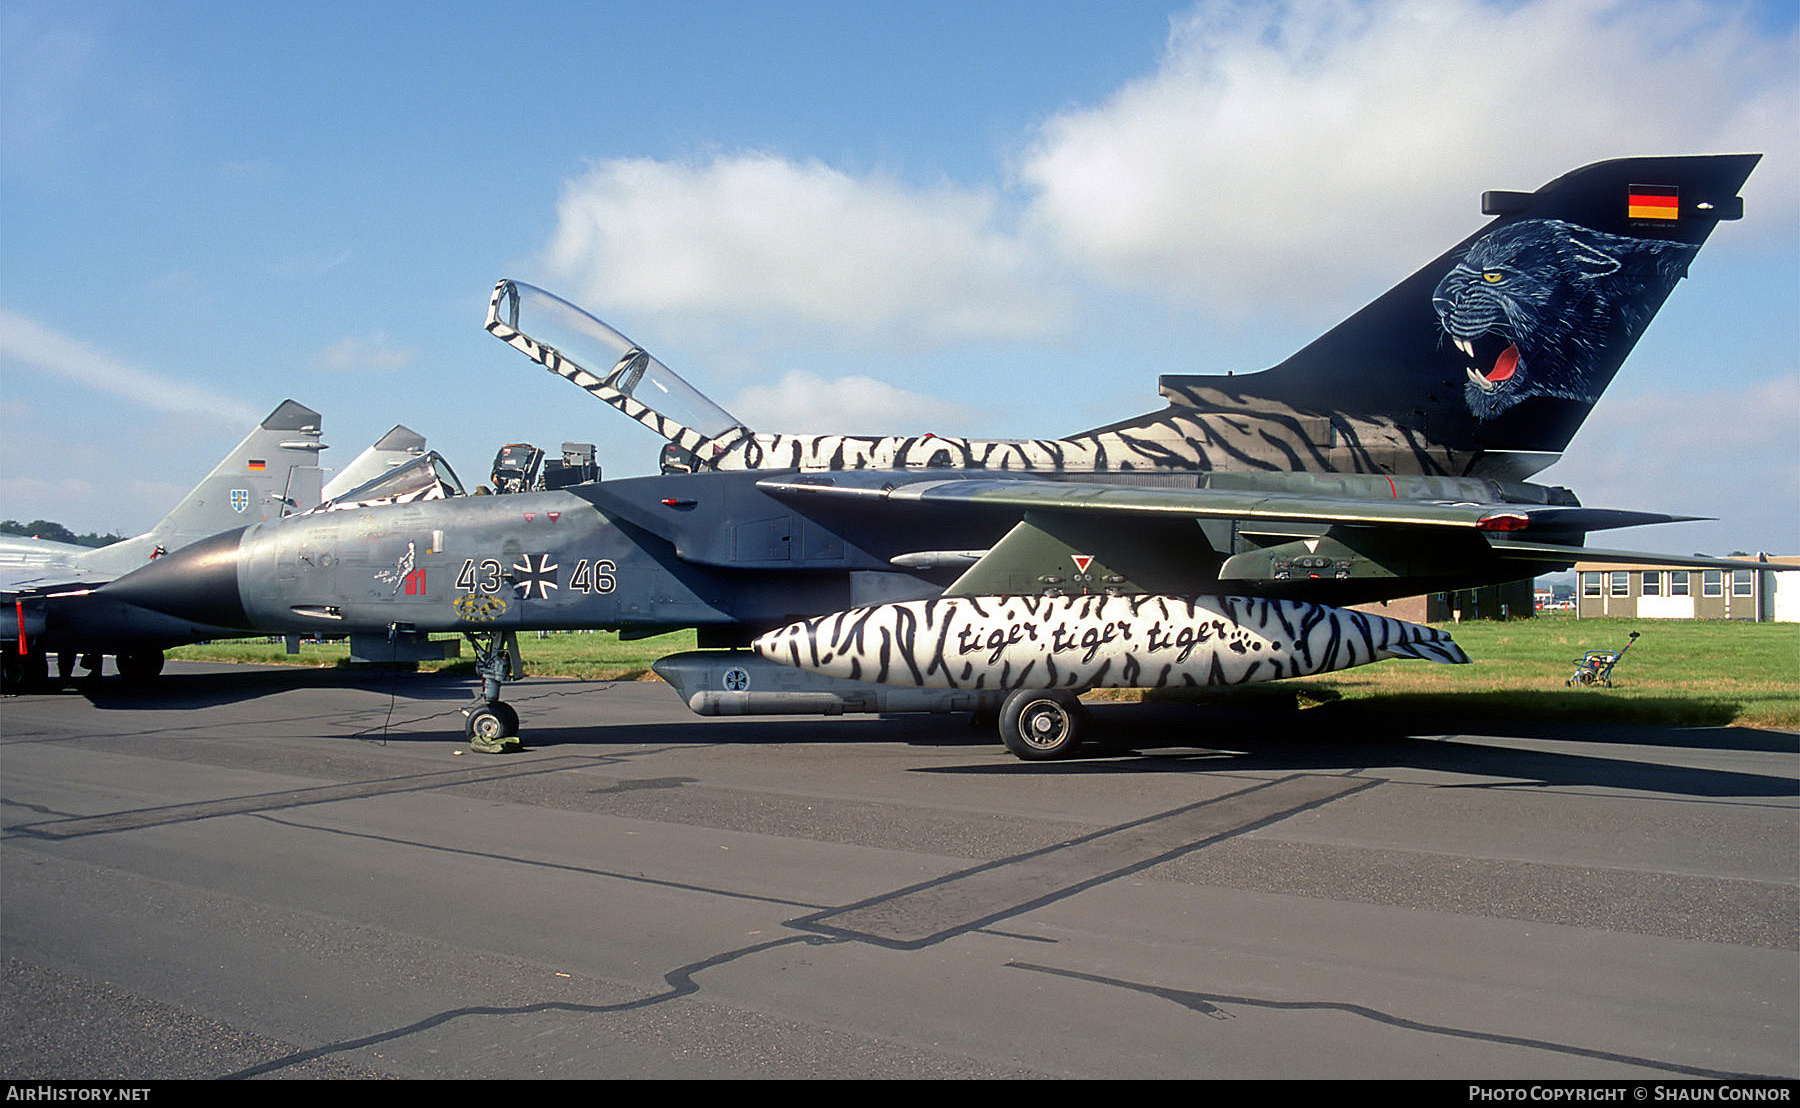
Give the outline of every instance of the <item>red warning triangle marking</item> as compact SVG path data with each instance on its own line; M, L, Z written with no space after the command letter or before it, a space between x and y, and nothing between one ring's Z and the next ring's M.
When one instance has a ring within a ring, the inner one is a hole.
M1092 556L1088 555L1072 554L1071 556L1078 572L1082 573L1086 573L1093 560Z

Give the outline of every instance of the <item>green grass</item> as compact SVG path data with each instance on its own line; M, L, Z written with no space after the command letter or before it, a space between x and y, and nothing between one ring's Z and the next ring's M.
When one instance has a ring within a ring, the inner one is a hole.
M1411 661L1391 661L1330 674L1234 690L1164 691L1101 690L1091 696L1108 699L1218 697L1302 708L1331 704L1449 718L1536 718L1598 720L1676 725L1727 725L1800 730L1800 624L1588 619L1558 615L1510 622L1443 625L1474 661L1470 666L1450 666ZM695 635L690 630L624 643L612 632L523 633L519 645L529 674L608 680L645 678L654 659L695 647ZM180 648L170 657L196 660L337 666L348 659L344 643L303 644L300 656L288 656L282 643L246 640ZM1642 634L1613 672L1614 688L1570 688L1565 684L1584 650L1620 650L1633 630ZM473 670L467 660L422 664L419 668Z
M1458 718L1529 718L1800 729L1800 624L1594 619L1555 616L1508 622L1441 624L1472 659L1471 665L1453 666L1398 660L1244 690L1258 696L1293 700L1299 707L1348 701L1370 709ZM1585 650L1622 650L1632 630L1642 633L1612 672L1613 688L1571 688L1566 684Z
M529 674L600 680L635 680L653 677L648 666L658 658L695 648L696 634L690 630L623 642L616 632L522 632L519 637L520 653ZM334 666L348 664L348 642L302 642L299 655L288 654L283 640L227 640L178 648L167 653L170 658L197 661L315 666ZM463 658L417 664L420 670L473 673L473 663L465 646Z

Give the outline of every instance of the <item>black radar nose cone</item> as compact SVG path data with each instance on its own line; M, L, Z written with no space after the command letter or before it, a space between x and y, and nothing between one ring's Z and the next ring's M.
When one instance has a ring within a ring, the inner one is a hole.
M219 627L253 629L244 609L238 583L239 546L246 527L214 536L158 558L96 590L115 599L176 618Z

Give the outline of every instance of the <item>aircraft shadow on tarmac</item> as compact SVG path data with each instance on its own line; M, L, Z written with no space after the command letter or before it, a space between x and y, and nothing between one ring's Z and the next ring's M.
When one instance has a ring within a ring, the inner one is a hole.
M1517 694L1416 697L1397 702L1341 701L1300 709L1289 697L1259 695L1234 703L1098 703L1089 705L1095 742L1074 759L1032 763L1017 761L995 742L987 720L973 726L968 715L704 718L667 722L609 722L604 691L618 682L554 680L514 686L527 722L521 735L526 752L575 747L884 743L922 747L991 749L995 758L980 765L920 766L924 773L1064 775L1134 773L1282 771L1336 773L1397 768L1482 777L1459 787L1594 786L1712 797L1794 797L1795 777L1665 764L1632 754L1607 755L1606 746L1787 754L1800 753L1800 734L1724 726L1733 706L1721 702L1697 718L1721 720L1717 725L1668 725L1642 720L1675 713L1678 702L1603 700L1597 693L1546 691L1534 714L1521 713ZM386 741L462 742L460 706L472 697L471 683L461 675L345 667L334 668L223 666L162 675L154 689L139 690L115 681L72 681L64 690L81 693L100 709L182 711L236 703L304 688L358 689L433 706L431 718L443 717L443 731L414 729L384 735ZM538 726L531 724L531 702L594 695L592 725ZM1509 739L1580 743L1584 753L1506 746ZM1678 703L1695 719L1691 701Z
M357 688L386 695L392 693L414 700L467 702L474 695L467 676L447 675L380 666L264 666L223 664L203 667L184 667L185 672L166 672L149 684L137 684L115 677L73 676L45 691L49 695L81 695L102 710L155 711L184 711L242 702L297 689L314 688L338 689Z
M881 717L696 719L690 723L622 723L586 728L526 728L521 737L528 752L554 748L658 745L893 743L921 747L960 747L993 751L993 760L978 765L920 766L916 772L937 774L1069 776L1126 773L1207 773L1264 771L1334 773L1363 770L1379 776L1386 767L1481 777L1458 787L1595 786L1708 797L1794 797L1795 777L1672 765L1627 754L1607 755L1605 746L1796 753L1800 735L1735 728L1606 723L1559 724L1536 720L1399 717L1374 711L1326 706L1308 710L1244 709L1182 705L1097 704L1090 707L1096 743L1091 754L1050 762L1020 762L995 743L988 725L970 726L967 717L910 715ZM1573 753L1504 746L1508 738L1542 738L1591 745L1593 752ZM1503 740L1501 744L1462 737L1471 735Z

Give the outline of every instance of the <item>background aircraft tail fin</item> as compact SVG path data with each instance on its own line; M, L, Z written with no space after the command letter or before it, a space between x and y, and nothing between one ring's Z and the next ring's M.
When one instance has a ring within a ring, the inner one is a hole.
M1549 463L1564 449L1716 224L1743 214L1738 191L1761 156L1751 154L1626 159L1590 164L1531 192L1486 192L1482 210L1494 220L1285 361L1258 374L1164 376L1159 386L1175 410L1267 421L1256 433L1275 440L1300 439L1262 455L1272 462L1251 468L1351 469L1523 476ZM1344 465L1326 461L1335 448Z
M426 453L426 438L403 425L397 424L381 438L361 453L326 483L321 494L322 500L330 500L380 477Z
M98 567L114 573L128 572L160 553L169 553L217 533L308 509L321 502L322 478L318 455L322 449L319 414L292 399L283 402L253 430L167 515L149 532L96 551L91 559Z

